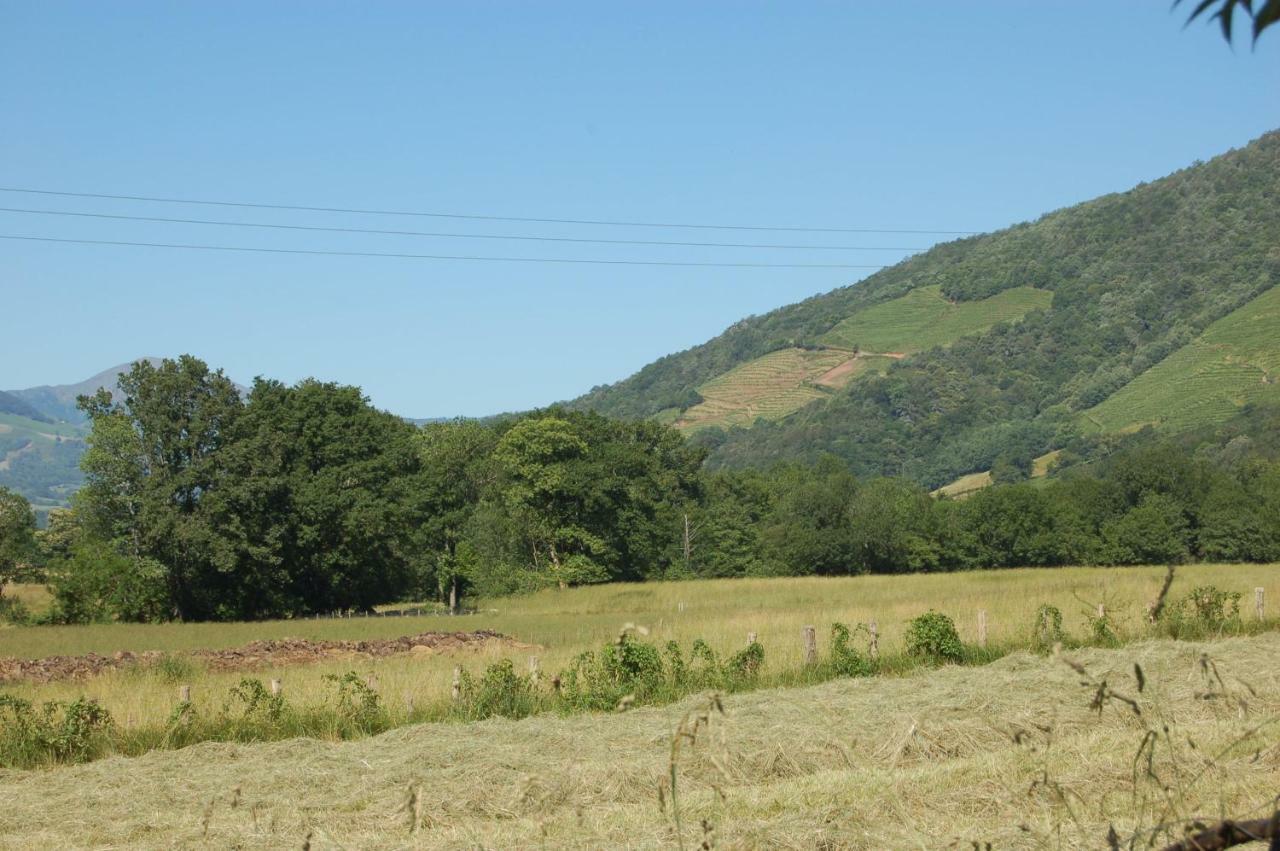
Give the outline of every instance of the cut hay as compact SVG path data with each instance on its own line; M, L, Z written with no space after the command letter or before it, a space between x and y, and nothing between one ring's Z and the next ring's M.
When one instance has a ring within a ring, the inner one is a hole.
M676 845L672 805L679 806L685 847L697 847L709 836L719 848L922 848L992 846L998 848L1104 848L1110 825L1123 837L1137 828L1168 822L1152 839L1177 838L1180 820L1264 815L1280 784L1280 694L1280 636L1270 634L1201 644L1149 641L1112 651L1085 650L1072 657L1080 672L1061 660L1019 653L982 668L947 668L899 678L856 679L730 696L704 736L678 759L679 801L658 800L659 783L668 775L672 734L686 713L706 704L706 698L620 714L408 726L371 739L341 743L300 740L258 745L211 744L48 771L0 773L0 845L17 848L299 847L326 848L664 848ZM1091 708L1103 680L1108 688L1140 703L1141 716L1118 698ZM1141 745L1149 729L1170 729L1146 761ZM1143 669L1145 689L1139 693L1134 664ZM1148 764L1162 783L1147 781Z

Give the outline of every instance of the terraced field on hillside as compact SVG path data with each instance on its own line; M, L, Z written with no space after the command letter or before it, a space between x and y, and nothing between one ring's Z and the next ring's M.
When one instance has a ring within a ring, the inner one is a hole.
M940 345L947 345L965 336L982 332L1001 322L1018 319L1035 309L1048 308L1052 300L1052 292L1025 286L1009 289L984 300L952 303L943 296L938 286L917 288L898 298L861 310L842 321L818 340L821 344L885 353L894 352L903 353L921 351Z
M1083 415L1088 424L1105 431L1125 431L1151 424L1173 432L1226 421L1248 403L1280 399L1280 287L1275 287L1209 326L1201 336L1140 375Z
M698 390L704 401L686 410L675 423L679 428L694 429L712 426L750 426L757 418L778 419L827 394L815 385L817 380L841 367L853 358L853 353L841 350L810 350L790 348L773 352L740 365L701 386ZM851 379L856 370L847 375Z

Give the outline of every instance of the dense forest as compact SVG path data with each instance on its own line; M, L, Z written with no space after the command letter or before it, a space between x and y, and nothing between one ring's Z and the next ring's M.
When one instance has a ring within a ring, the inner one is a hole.
M783 347L812 345L843 318L921 287L936 286L950 299L961 302L985 298L1008 289L1029 286L1053 292L1051 306L950 345L920 352L891 365L885 375L867 375L785 419L725 430L713 427L697 432L694 441L708 450L710 467L745 468L835 454L860 476L895 475L935 488L961 474L993 467L1012 445L1018 454L1041 454L1079 436L1079 415L1196 337L1204 328L1280 282L1280 132L1272 132L1243 148L1125 192L1099 198L996 233L946 243L858 283L742 322L701 346L663 358L618 384L596 388L568 407L637 419L698 403L698 386L736 365Z
M46 530L36 530L30 508L18 495L0 491L0 578L44 578L56 592L55 621L253 619L367 608L398 600L434 598L454 607L468 594L496 594L615 580L919 571L1028 565L1163 563L1192 559L1280 561L1280 410L1255 407L1226 425L1169 440L1148 429L1118 438L1082 440L1063 453L1051 478L1032 480L1016 465L999 472L1000 483L963 501L936 498L904 477L859 477L836 455L753 470L708 470L705 451L666 425L556 408L484 422L462 420L416 427L372 407L356 388L307 380L291 387L259 378L245 396L220 372L188 355L158 366L142 361L120 379L120 399L104 391L80 401L93 426L83 464L88 481L70 511L54 513Z

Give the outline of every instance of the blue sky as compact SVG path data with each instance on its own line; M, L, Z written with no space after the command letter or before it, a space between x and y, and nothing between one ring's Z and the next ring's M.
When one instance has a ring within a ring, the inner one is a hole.
M1163 0L1077 2L727 3L37 3L4 1L0 13L0 185L65 191L526 217L867 228L990 230L1155 177L1243 143L1280 124L1280 31L1229 48L1214 28L1190 26ZM545 404L624 377L655 358L704 341L738 319L858 280L861 270L589 266L223 253L0 240L0 388L71 382L136 356L192 352L244 382L259 374L292 381L309 376L361 385L377 405L411 416L478 415ZM350 251L720 262L892 264L904 251L800 251L586 245L276 231L0 213L0 234ZM364 216L154 204L0 193L3 207L366 228L571 237L923 247L944 236L663 230Z

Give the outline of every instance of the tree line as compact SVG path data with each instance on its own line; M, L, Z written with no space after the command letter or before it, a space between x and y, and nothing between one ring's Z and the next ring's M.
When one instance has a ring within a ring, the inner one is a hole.
M1280 560L1280 464L1231 440L1232 451L1213 456L1149 438L1045 479L993 486L964 500L940 499L904 477L859 478L836 456L754 470L709 471L704 452L668 426L555 408L485 421L461 420L417 427L373 407L357 388L309 380L291 386L259 378L243 398L226 376L189 355L154 366L142 361L120 378L120 399L104 392L80 401L93 426L82 464L88 481L67 512L53 512L47 529L38 531L26 502L12 493L0 493L0 580L20 570L46 579L55 592L54 620L224 620L298 616L434 598L455 609L467 594L504 594L597 582L735 576L882 573L1016 566Z

